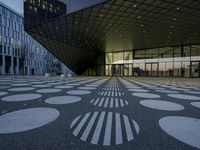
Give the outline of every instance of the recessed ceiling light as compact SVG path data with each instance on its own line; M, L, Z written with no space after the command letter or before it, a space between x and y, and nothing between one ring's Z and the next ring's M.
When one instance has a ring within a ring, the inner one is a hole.
M181 8L178 7L175 9L179 10Z
M135 7L137 7L136 3L134 6Z
M104 17L102 16L104 15L100 14L101 17Z

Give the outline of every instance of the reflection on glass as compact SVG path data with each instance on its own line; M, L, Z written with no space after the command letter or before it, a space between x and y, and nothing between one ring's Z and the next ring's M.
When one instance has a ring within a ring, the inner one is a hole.
M154 49L143 50L131 51L118 52L112 53L105 53L106 61L107 66L108 64L112 65L117 64L121 66L120 70L120 74L122 75L129 76L150 76L173 77L200 77L200 64L199 66L200 58L200 45L194 45L190 46L169 47ZM190 62L191 64L191 70L190 67ZM112 70L111 73L109 74L112 74ZM191 53L191 58L190 56Z
M174 62L174 76L177 77L181 77L181 62Z
M199 77L200 75L200 62L192 62L191 65L191 73L192 77Z

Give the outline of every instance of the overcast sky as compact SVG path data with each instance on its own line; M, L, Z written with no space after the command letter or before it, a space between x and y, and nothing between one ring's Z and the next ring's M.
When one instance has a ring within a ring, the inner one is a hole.
M23 0L0 0L0 2L1 2L14 10L21 14L23 14Z

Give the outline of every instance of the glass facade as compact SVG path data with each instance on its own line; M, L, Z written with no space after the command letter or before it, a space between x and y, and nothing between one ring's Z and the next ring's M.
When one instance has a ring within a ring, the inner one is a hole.
M56 58L26 32L24 30L23 17L19 14L18 14L9 8L0 3L0 75L4 74L15 75L41 75L45 73L46 72L60 72L59 68L57 67L57 63L53 63L53 62Z
M24 9L25 15L24 13L25 21L25 28L31 27L32 26L37 25L44 22L62 15L66 14L67 12L66 4L60 1L56 0L24 0Z
M156 76L163 77L200 77L200 45L181 45L183 46L169 47L150 49L145 49L119 52L105 53L106 62L105 60L105 75L122 76L147 76L158 77Z

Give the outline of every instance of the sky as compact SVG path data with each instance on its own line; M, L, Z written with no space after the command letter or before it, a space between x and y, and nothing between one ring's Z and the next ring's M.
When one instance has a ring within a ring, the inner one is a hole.
M11 8L17 12L21 14L23 14L23 1L25 0L0 0L0 2L6 5Z

